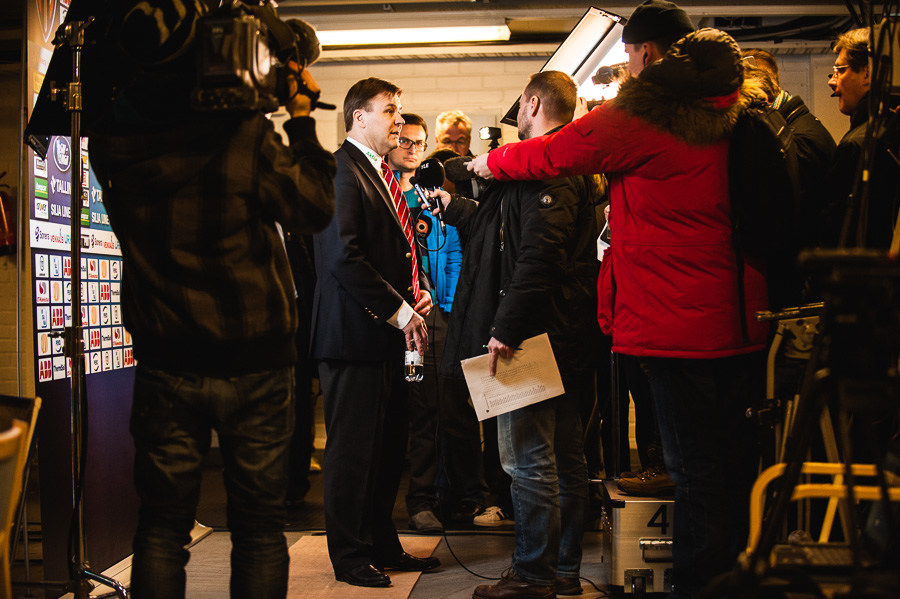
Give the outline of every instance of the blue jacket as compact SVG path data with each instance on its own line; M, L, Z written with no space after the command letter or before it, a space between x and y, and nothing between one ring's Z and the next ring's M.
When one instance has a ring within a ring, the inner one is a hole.
M462 262L462 251L458 233L455 227L446 224L446 240L436 219L426 212L422 211L414 190L404 192L413 220L424 219L431 221L431 228L424 242L425 247L419 246L422 257L422 265L431 282L433 301L446 313L450 313Z

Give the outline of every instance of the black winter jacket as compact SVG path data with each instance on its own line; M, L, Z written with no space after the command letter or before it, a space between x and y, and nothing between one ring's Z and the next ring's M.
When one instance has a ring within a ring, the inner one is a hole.
M290 366L298 360L293 341L298 325L294 284L283 242L275 223L298 234L314 233L327 225L334 212L333 187L334 159L318 142L312 117L291 118L283 126L292 144L286 148L270 121L261 113L194 113L186 110L187 91L165 87L154 88L148 84L137 93L120 95L113 112L90 132L91 161L103 190L103 199L114 231L120 241L124 260L122 299L124 324L134 337L135 357L152 367L188 372L229 376Z
M547 332L563 379L586 372L595 365L595 345L599 337L596 315L596 284L599 268L596 256L597 221L593 202L589 199L585 180L579 176L549 181L493 182L481 202L455 196L445 213L447 222L459 228L463 249L463 260L440 371L443 376L463 378L460 360L486 353L484 347L493 336L509 346L516 346L525 339Z
M823 212L823 241L825 246L837 246L849 203L849 197L859 176L859 165L865 142L867 123L869 119L868 93L860 99L859 103L850 116L850 129L839 142L830 170L831 178L829 201ZM890 244L898 209L898 184L900 180L900 169L887 144L880 140L875 146L868 193L869 201L865 220L866 238L865 247L887 249ZM854 218L847 242L850 247L858 244L858 219ZM894 108L900 104L900 98L892 97L889 105Z
M793 133L793 144L796 149L799 170L801 218L801 243L804 248L816 245L818 216L826 202L830 185L828 171L832 163L836 147L834 139L818 118L813 115L799 96L794 96L778 107Z

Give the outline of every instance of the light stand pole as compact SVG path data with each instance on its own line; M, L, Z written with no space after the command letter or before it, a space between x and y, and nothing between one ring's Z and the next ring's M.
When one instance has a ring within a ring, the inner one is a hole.
M84 458L86 453L86 442L84 414L85 400L85 358L83 328L81 313L81 205L83 193L83 180L81 160L81 122L82 104L81 61L87 27L93 22L93 18L84 21L75 21L61 25L57 31L54 43L58 48L67 44L72 50L72 77L67 89L65 95L63 99L67 110L71 113L71 168L70 222L71 276L72 292L71 296L72 326L65 329L65 350L71 361L71 430L72 452L72 502L73 508L70 571L73 577L72 588L76 599L89 599L91 587L88 581L94 581L114 589L117 596L122 599L127 599L127 592L121 584L114 580L91 571L86 560L86 547L84 530L83 483Z

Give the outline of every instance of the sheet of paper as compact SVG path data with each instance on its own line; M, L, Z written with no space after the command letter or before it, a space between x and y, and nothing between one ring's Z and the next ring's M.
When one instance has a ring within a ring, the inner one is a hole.
M496 376L491 377L489 367L490 356L487 354L464 360L461 363L472 401L479 421L554 397L561 395L565 392L555 358L550 344L548 334L543 334L523 341L510 360L500 358L497 363Z

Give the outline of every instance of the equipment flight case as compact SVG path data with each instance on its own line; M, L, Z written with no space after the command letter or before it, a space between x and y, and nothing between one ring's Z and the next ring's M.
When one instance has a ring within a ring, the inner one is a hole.
M610 582L613 587L621 587L624 593L638 594L670 592L672 588L672 542L674 503L673 497L641 497L627 495L619 490L615 480L605 480L601 486L605 518L603 555L610 559Z
M599 483L603 502L603 560L609 560L611 586L621 588L625 594L667 593L672 591L672 543L674 512L674 498L670 496L635 496L624 493L618 489L620 434L628 429L620 424L628 421L628 411L619 409L629 405L629 392L622 355L611 352L611 387L610 415L612 422L612 459L606 460L608 480L593 479L591 483Z

